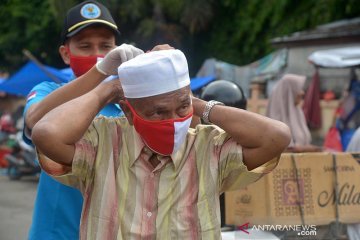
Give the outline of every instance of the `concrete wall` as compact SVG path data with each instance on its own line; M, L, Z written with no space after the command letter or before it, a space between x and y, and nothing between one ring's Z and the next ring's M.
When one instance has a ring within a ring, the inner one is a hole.
M289 48L288 57L288 65L285 70L285 72L290 73L298 74L307 76L307 83L308 85L314 73L314 66L307 59L310 54L315 51L322 50L337 48L345 47L356 46L360 47L360 43L358 44L331 45L330 45ZM350 69L330 69L320 68L319 71L322 91L328 90L332 90L340 97L344 88L346 88L350 78ZM357 71L358 75L360 79L360 72Z

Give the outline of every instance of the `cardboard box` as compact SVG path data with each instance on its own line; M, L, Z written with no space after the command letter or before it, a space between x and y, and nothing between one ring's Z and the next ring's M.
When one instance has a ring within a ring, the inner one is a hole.
M266 175L258 181L239 191L229 192L225 192L226 224L237 225L241 225L245 223L256 224L281 224L285 225L296 224L308 224L325 225L338 219L341 223L351 223L360 222L360 167L355 154L345 153L299 153L295 154L287 153L282 155L278 166L270 173Z

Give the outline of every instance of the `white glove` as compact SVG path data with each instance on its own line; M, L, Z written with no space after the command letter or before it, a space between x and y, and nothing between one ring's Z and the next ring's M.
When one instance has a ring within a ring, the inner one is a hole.
M144 53L144 51L133 46L128 44L122 44L109 52L102 60L96 63L96 67L98 71L105 75L117 75L118 73L118 68L122 63L131 59L139 55Z

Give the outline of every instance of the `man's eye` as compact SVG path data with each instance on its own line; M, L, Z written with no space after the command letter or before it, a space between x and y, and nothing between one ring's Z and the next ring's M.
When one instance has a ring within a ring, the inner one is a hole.
M180 107L182 108L179 109L183 110L187 110L189 108L189 104L186 104Z
M145 114L147 117L151 118L155 116L155 117L161 115L162 113L162 111L151 111L153 112L149 112Z
M113 48L113 45L105 45L101 48L108 50Z
M154 115L160 115L164 114L164 111L156 111Z

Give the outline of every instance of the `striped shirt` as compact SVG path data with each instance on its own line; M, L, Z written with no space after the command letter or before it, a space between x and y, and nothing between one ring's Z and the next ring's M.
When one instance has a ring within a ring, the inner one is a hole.
M126 118L112 118L100 117L95 119L81 140L77 143L71 171L65 174L48 166L44 169L62 183L81 189L84 199L80 230L80 239L131 239L202 239L206 240L221 239L219 196L222 192L239 189L257 180L276 166L279 158L274 159L249 172L242 160L242 148L231 137L218 127L213 125L198 125L196 129L189 129L185 142L177 153L167 157L158 156L159 164L154 168L149 159L153 153L146 147L132 126L128 124Z

